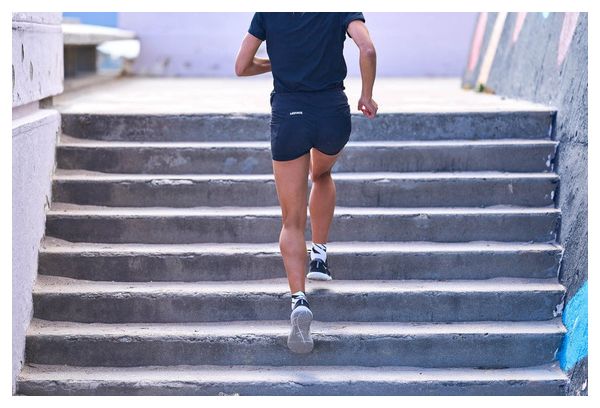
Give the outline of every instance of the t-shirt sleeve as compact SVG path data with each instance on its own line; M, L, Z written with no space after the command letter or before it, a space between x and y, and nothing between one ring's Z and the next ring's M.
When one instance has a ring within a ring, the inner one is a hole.
M364 22L366 22L364 16L362 12L348 12L346 13L342 13L343 15L343 21L342 19L344 32L351 38L351 34L347 33L348 26L352 21L356 20L360 20Z
M257 38L264 41L266 38L266 31L264 26L264 22L262 13L256 12L252 18L248 32Z

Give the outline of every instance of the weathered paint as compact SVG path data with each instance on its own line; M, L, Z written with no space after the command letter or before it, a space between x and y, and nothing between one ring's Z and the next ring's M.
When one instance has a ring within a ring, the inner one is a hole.
M482 85L486 85L489 75L494 59L500 40L508 12L503 12L499 13L494 25L493 31L482 64L477 84Z
M517 15L514 28L513 30L512 41L513 44L518 41L518 38L524 24L526 16L527 16L527 12L518 12Z
M567 330L566 334L558 354L558 358L560 362L561 368L565 371L571 370L577 363L588 355L588 286L587 281L567 304L564 310L563 317L563 322Z
M63 90L63 37L61 27L60 13L14 13L12 25L12 106L14 107L26 105L52 95L60 94Z
M570 46L577 23L579 15L578 11L573 13L565 13L564 17L559 41L557 61L558 65L561 65L565 58Z
M475 68L479 59L487 22L487 12L483 12L479 15L478 19L475 32L474 34L469 57L468 69L471 73Z

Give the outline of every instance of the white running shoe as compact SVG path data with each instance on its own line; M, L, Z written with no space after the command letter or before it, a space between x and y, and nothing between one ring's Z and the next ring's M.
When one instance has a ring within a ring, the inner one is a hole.
M314 344L310 332L310 325L312 321L313 315L309 307L308 301L304 298L300 298L296 303L290 317L291 323L291 330L287 342L288 348L295 353L308 353L312 351Z

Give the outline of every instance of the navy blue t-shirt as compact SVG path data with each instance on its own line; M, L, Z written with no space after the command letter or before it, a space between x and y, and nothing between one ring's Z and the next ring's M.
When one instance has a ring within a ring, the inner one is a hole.
M266 40L267 51L271 64L271 68L274 80L274 92L316 91L328 89L344 89L343 81L347 73L347 69L343 54L343 48L349 23L354 20L366 20L361 12L256 12L253 17L248 32L261 40Z

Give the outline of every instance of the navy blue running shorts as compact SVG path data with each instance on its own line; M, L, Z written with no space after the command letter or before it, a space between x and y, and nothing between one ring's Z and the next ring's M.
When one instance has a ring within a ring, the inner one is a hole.
M273 160L286 161L295 159L309 152L312 147L327 155L334 155L341 151L348 141L351 133L351 120L350 109L347 97L343 89L332 89L320 91L284 93L271 93L271 120L270 124L271 136L271 151Z

